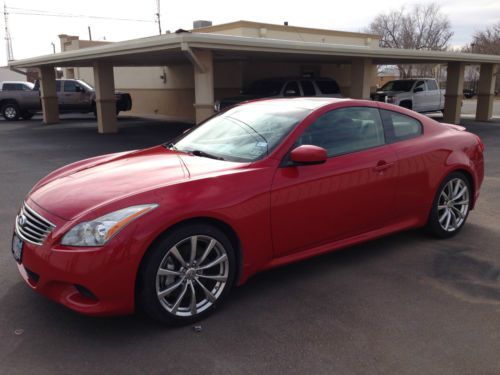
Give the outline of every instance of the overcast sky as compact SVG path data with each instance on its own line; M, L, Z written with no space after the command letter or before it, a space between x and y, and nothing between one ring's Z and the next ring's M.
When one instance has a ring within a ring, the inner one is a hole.
M93 39L116 41L158 34L158 28L154 21L156 10L156 0L78 0L5 0L6 6L13 8L9 17L10 32L13 43L14 58L18 59L52 53L52 43L56 43L56 52L60 51L58 34L79 35L83 40L88 38L88 26L91 27ZM305 0L301 1L259 0L240 1L230 0L194 1L190 0L175 1L161 0L162 30L191 29L193 20L200 19L211 20L215 24L241 20L257 21L280 24L286 20L291 25L352 31L363 31L377 14L404 6L410 7L419 1L391 0L378 1L370 0L333 1ZM500 20L500 0L441 0L442 12L449 16L454 34L452 46L461 46L469 42L472 34ZM151 22L109 20L81 17L62 17L46 16L18 13L42 13L53 12L75 15L83 15L141 20L147 20ZM4 39L4 28L2 24L0 56L0 65L6 65L6 51Z

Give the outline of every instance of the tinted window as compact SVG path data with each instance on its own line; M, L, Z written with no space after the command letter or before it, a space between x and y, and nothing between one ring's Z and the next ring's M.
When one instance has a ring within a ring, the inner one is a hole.
M6 91L15 91L24 90L24 85L15 83L4 83L3 86L3 90Z
M329 157L352 152L382 145L385 143L384 132L382 123L378 109L374 108L360 107L352 107L334 110L323 115L314 122L299 138L297 145L310 144L325 148Z
M292 81L287 83L284 89L283 95L289 97L300 96L300 92L298 84L296 81ZM293 91L294 93L291 92ZM288 90L288 94L287 92Z
M424 91L426 90L425 86L425 82L423 81L418 81L416 85L415 86L414 90L418 88L421 88L423 92Z
M261 81L256 81L249 86L246 90L243 90L243 94L252 95L274 96L280 93L283 86L283 80L259 80Z
M318 80L317 79L316 84L321 92L321 93L326 94L339 94L340 90L336 82L332 80Z
M432 80L428 80L427 83L428 90L438 90L438 87L436 81Z
M64 81L64 91L67 92L77 92L77 87L80 88L80 87L76 82L72 81Z
M388 82L379 90L384 91L401 91L406 92L410 91L413 86L415 82L415 80L396 80Z
M386 125L389 129L388 135L391 142L413 138L422 134L422 124L417 120L409 116L394 112L385 110L381 110L383 120Z
M301 81L301 84L304 96L314 96L316 95L314 87L311 81Z

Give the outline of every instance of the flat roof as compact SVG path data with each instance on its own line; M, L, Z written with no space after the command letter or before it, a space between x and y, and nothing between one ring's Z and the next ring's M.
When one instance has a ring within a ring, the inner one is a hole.
M500 64L500 55L473 54L454 52L399 49L352 45L282 40L267 38L259 38L195 32L184 32L177 34L167 34L119 42L98 46L9 62L9 67L18 68L49 66L92 66L95 61L107 61L116 66L155 66L187 63L186 49L206 49L214 51L214 60L269 60L283 62L351 63L352 58L369 58L376 64L419 63L443 63L452 62Z

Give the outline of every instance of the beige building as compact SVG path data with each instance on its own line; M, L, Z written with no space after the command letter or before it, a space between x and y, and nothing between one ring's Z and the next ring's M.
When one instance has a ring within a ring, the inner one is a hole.
M194 77L191 63L150 67L114 67L115 88L131 93L133 104L131 115L163 115L173 120L195 121ZM242 88L255 80L263 78L289 76L298 76L309 74L333 78L337 81L344 96L350 96L350 64L332 64L304 62L258 61L234 59L234 61L214 61L214 100L238 94ZM378 35L308 28L243 21L193 29L192 33L205 33L254 38L342 45L377 47L380 39ZM80 40L77 36L59 35L62 52L109 44L111 42ZM82 79L91 84L95 85L93 69L89 67L72 67L63 69L65 78ZM372 74L372 90L376 85L376 75ZM373 66L373 73L377 72Z

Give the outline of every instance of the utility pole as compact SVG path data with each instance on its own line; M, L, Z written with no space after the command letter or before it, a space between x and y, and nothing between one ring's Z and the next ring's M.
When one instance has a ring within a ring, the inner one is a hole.
M6 47L7 57L7 61L11 61L14 60L12 45L8 24L8 13L6 4L4 2L4 13L5 33Z
M155 14L157 19L159 34L160 35L162 34L161 23L160 5L161 0L158 0L156 1L157 5L157 13Z
M88 25L88 30L89 40L92 41L91 27L89 26Z
M56 53L56 49L55 44L54 42L51 42L52 48L54 55Z

